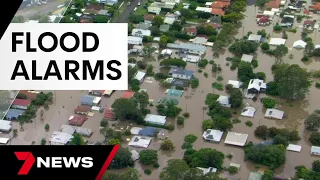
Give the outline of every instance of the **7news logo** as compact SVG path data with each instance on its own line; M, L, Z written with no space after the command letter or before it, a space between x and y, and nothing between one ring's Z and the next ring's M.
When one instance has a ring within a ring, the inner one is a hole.
M30 152L14 152L14 153L18 160L24 161L24 162L21 168L18 173L18 175L28 175L29 172L33 166L36 161L36 167L39 168L79 168L80 166L83 168L92 168L93 166L93 158L91 157L44 157L46 158L38 157L34 157L34 155Z

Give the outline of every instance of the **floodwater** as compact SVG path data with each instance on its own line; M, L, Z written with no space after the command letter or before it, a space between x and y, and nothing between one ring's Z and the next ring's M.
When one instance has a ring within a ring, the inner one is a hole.
M237 174L232 176L227 173L220 174L229 179L247 179L250 171L252 171L256 168L253 163L244 160L244 153L242 148L233 146L226 145L223 143L226 133L219 144L204 142L201 137L202 135L202 120L208 119L207 112L202 109L207 93L214 93L226 96L226 92L215 90L210 85L216 81L216 75L212 75L210 63L203 72L209 73L208 78L204 77L203 73L198 73L198 67L194 64L188 63L187 69L195 71L195 75L200 81L199 87L195 90L189 88L180 99L179 103L179 107L183 109L182 112L190 112L190 117L185 122L184 126L176 126L175 130L167 134L177 148L172 152L166 152L158 151L160 168L154 169L151 175L147 176L143 172L144 167L137 162L136 167L139 171L143 180L158 179L160 172L166 166L168 159L182 159L184 151L180 148L184 140L184 136L188 134L193 134L198 137L197 141L193 145L195 149L206 148L214 148L226 154L233 154L232 160L226 159L224 166L228 167L230 163L236 163L241 164L240 170ZM307 134L304 129L303 124L304 119L312 112L319 107L320 97L320 90L316 89L313 84L309 93L303 101L295 102L286 102L278 99L278 108L285 111L286 117L283 121L264 119L264 114L265 110L259 101L245 100L244 102L254 106L257 110L254 118L239 117L239 113L233 115L234 117L240 119L242 123L234 124L232 131L249 134L248 141L252 141L256 143L262 141L254 136L254 131L257 126L263 125L280 128L297 129L302 139L295 143L302 146L302 150L300 153L292 152L287 152L287 159L286 164L276 170L276 174L286 177L293 177L295 172L294 167L301 165L311 167L311 163L318 158L310 155L310 145ZM73 115L73 109L80 104L80 99L82 95L87 94L87 91L54 91L54 104L50 105L49 110L44 110L44 119L42 122L39 114L32 124L24 124L24 131L19 131L19 136L12 140L12 144L30 144L34 140L38 145L43 137L48 139L54 130L59 130L61 125L67 122L70 115ZM272 33L272 26L268 27L258 27L255 22L255 16L258 12L252 5L247 8L247 16L243 23L244 28L239 30L238 38L250 31L254 33L261 29L265 29L273 37L280 37L281 35ZM237 80L237 71L232 71L226 64L226 57L232 57L232 55L227 51L218 58L214 58L209 47L205 57L207 60L212 60L221 65L222 71L219 75L223 76L222 84L226 85L227 80ZM290 49L287 57L283 59L285 63L297 64L309 70L319 70L320 66L319 61L310 60L310 63L301 63L302 52L294 49ZM260 66L253 70L256 72L265 72L267 76L267 82L272 80L271 67L274 62L274 58L258 52L256 55ZM154 80L148 80L141 85L141 89L147 89L150 99L154 99L154 106L159 99L165 95L165 90L159 87L159 83ZM96 113L93 117L89 117L82 127L93 129L94 133L89 139L96 141L102 141L103 137L99 134L99 124L103 116L101 113ZM102 98L101 106L111 105L116 98L120 97L121 92L117 91L112 94L111 98ZM295 34L288 32L289 37L286 46L291 47L293 42L300 39L300 30ZM154 71L159 73L159 61L156 57L149 60L144 59L154 66ZM149 148L159 150L159 140L154 140ZM247 127L244 123L248 120L253 121L253 127ZM315 32L312 37L315 44L320 41ZM50 124L50 131L45 133L44 126L46 123ZM123 127L132 126L127 122L121 123ZM156 113L155 107L150 107L152 113ZM294 58L289 60L289 54L293 54ZM175 123L174 120L169 120L170 123ZM14 128L19 128L15 122ZM259 170L264 170L262 166ZM274 22L277 22L277 16ZM261 94L261 97L266 95Z

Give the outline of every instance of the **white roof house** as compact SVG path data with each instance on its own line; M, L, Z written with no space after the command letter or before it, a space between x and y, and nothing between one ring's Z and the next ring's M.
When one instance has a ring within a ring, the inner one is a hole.
M229 97L227 96L223 96L221 94L217 100L217 103L218 101L221 106L230 108L231 106L230 102L229 101Z
M12 122L10 121L4 120L0 120L0 131L9 132L11 130L12 126Z
M302 40L297 40L299 41L295 41L293 45L293 48L302 49L304 49L307 44L307 43Z
M311 146L311 154L314 155L320 155L320 147L318 146Z
M207 129L203 134L202 136L205 140L210 141L216 142L220 142L223 135L223 132L219 130L209 129Z
M247 140L248 136L248 134L243 134L229 131L226 138L224 143L227 144L239 146L244 146Z
M132 127L130 130L131 134L134 135L138 135L140 131L141 130L144 128L136 127Z
M68 133L62 132L54 131L52 135L50 140L49 140L51 145L65 145L74 137Z
M101 97L95 97L93 101L94 104L99 104L100 100L101 102Z
M151 142L151 138L138 136L133 136L129 143L127 144L130 146L141 148L148 148L148 146L149 146Z
M286 41L286 39L278 38L271 38L269 44L270 45L277 46L281 45L284 45Z
M249 41L260 42L261 42L262 36L263 35L250 34L248 38Z
M133 29L131 35L134 36L139 37L150 36L151 35L151 31L149 30L137 29Z
M175 21L177 19L174 17L165 17L164 22L166 24L172 25Z
M148 8L148 12L150 13L154 13L158 15L159 15L161 11L161 8L159 7L150 7L150 5Z
M212 9L213 8L202 7L198 7L197 6L196 11L206 12L211 13Z
M87 128L85 128L74 126L66 125L62 125L61 128L63 132L66 132L67 129L69 129L70 133L73 128L73 132L80 134L84 136L90 136L92 134L92 130Z
M251 90L259 92L263 89L266 89L267 85L266 87L266 83L263 82L265 81L258 79L252 79L249 81L248 90L249 91L253 91Z
M203 175L205 175L211 172L215 173L216 171L217 173L217 169L212 167L206 168L196 167L199 169L203 171Z
M265 11L264 10L263 15L267 16L272 17L275 15L275 12L271 11Z
M233 88L240 88L241 87L243 83L239 81L231 80L229 80L228 83L229 84L233 86Z
M270 118L282 120L284 115L284 112L276 109L267 109L265 115L266 118Z
M152 124L157 124L164 125L166 122L166 116L163 116L151 114L147 114L144 120L145 121Z
M146 74L145 72L139 71L138 71L135 76L134 79L136 79L140 82L142 82Z
M253 118L255 114L256 110L256 108L252 107L248 107L250 106L246 107L242 110L241 115L242 116L246 117L250 117Z
M128 44L135 45L141 45L142 43L142 37L130 36L128 36Z
M0 144L7 144L10 139L8 138L0 138Z
M161 55L171 55L172 54L172 50L168 49L164 49L161 51Z
M196 63L202 58L200 56L192 55L185 55L182 59L186 62Z
M302 148L300 145L289 144L286 149L289 151L300 152Z
M246 62L251 63L253 59L253 56L252 55L244 54L243 54L241 58L241 62L242 61Z

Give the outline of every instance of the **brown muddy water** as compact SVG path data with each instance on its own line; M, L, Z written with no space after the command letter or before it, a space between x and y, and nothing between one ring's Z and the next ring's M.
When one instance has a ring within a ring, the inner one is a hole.
M235 175L231 176L226 173L220 174L224 177L231 179L247 179L250 171L254 171L255 167L253 163L244 160L244 153L242 148L232 146L228 146L223 143L224 139L219 144L204 142L201 137L202 135L202 120L208 119L207 112L202 109L207 93L214 93L226 96L226 92L215 90L210 85L216 81L216 75L212 75L210 63L203 72L208 72L209 78L204 77L203 73L197 73L198 67L194 64L188 63L186 68L195 71L195 75L200 81L200 85L196 90L188 89L180 99L179 107L183 109L182 113L189 112L191 117L185 120L184 126L177 126L175 130L167 134L172 140L176 147L174 151L169 153L158 151L160 168L154 170L150 176L145 175L143 172L144 167L137 162L135 167L139 170L142 180L149 180L158 179L160 172L166 166L168 159L182 159L184 151L181 148L186 134L193 134L199 137L194 144L194 148L198 149L203 148L214 148L226 154L232 154L233 158L230 160L226 159L224 166L228 167L230 163L236 163L241 164L240 172ZM233 116L241 120L241 123L235 124L232 131L249 134L248 141L258 142L262 141L254 137L254 131L257 126L262 125L280 128L297 129L302 139L295 143L302 146L302 150L300 153L292 152L287 152L287 159L286 164L276 170L276 174L286 177L293 177L295 172L294 167L300 165L304 165L310 167L312 162L318 158L310 155L310 144L307 139L308 137L304 129L303 122L308 115L316 109L319 109L320 95L320 90L316 89L313 84L309 93L303 101L289 103L278 99L278 108L285 111L286 117L283 121L264 119L264 114L265 110L259 101L245 100L245 102L255 107L257 111L254 118L239 117L239 113ZM29 145L34 140L38 145L43 137L48 139L54 130L59 130L61 125L67 122L70 115L73 115L74 108L80 104L80 99L82 95L87 94L87 91L54 91L54 104L50 105L49 110L44 110L44 121L40 121L39 114L32 124L24 124L24 131L20 131L18 137L12 140L11 144L22 144ZM281 37L281 34L272 33L272 27L258 27L255 22L255 17L258 12L253 6L248 6L246 15L247 16L243 22L243 29L241 28L237 37L241 37L249 31L254 33L264 28L273 37ZM213 60L222 66L222 71L219 75L223 76L223 82L224 86L228 80L237 80L237 71L232 71L226 64L226 57L233 56L227 51L218 58L213 58L211 48L208 48L205 58L209 60ZM307 63L302 63L301 60L303 51L299 51L294 49L290 49L287 57L284 57L284 63L297 64L309 70L320 70L320 63L316 60L311 60ZM275 59L257 51L257 58L259 62L259 67L253 70L256 72L265 72L267 76L267 81L272 81L271 67ZM141 89L147 89L150 99L154 99L154 106L159 98L165 96L165 90L159 87L159 83L153 80L146 81L141 85ZM88 140L102 141L103 137L99 133L99 123L103 116L102 113L96 113L93 117L89 117L82 127L93 129L94 133ZM102 98L101 103L102 107L106 105L110 106L122 93L117 91L109 98ZM293 42L300 39L300 30L296 33L287 33L289 37L286 44L288 47L292 47ZM144 60L152 64L155 72L159 72L159 61L156 56L150 60ZM313 39L314 44L320 43L318 32L315 32L309 36ZM159 150L159 140L153 140L149 148ZM247 127L244 123L248 120L253 121L253 127ZM50 131L46 132L43 126L48 123L50 126ZM122 126L124 127L133 125L123 121ZM156 113L155 107L150 107L152 113ZM293 54L294 58L289 60L289 54ZM279 17L275 17L274 23L278 21ZM16 122L13 128L19 128ZM174 123L174 119L168 121ZM120 172L123 170L118 170L115 172ZM297 27L298 23L293 26ZM317 15L316 19L320 19ZM262 166L259 170L263 170ZM261 97L266 95L261 94Z

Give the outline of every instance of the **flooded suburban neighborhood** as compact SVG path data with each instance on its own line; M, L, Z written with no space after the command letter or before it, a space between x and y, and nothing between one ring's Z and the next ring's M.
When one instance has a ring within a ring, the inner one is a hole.
M253 1L231 0L202 1L176 0L144 1L127 1L112 4L112 8L128 8L131 12L127 20L129 24L128 50L129 62L129 89L125 91L97 90L85 91L20 91L3 121L8 122L1 136L7 138L6 145L108 145L121 144L121 155L130 159L115 158L105 175L106 180L121 177L122 179L135 180L131 173L135 172L141 180L202 179L226 179L245 180L294 179L315 180L320 178L320 111L320 28L320 3L310 1L262 0ZM71 12L63 17L63 22L68 22L71 16L73 23L91 22L98 23L103 19L101 13L110 10L111 6L107 3L101 5L102 1L92 3L82 0L76 1L68 7L78 12L76 18ZM85 140L86 144L73 144L77 133ZM105 14L108 22L114 18L127 18ZM96 11L98 13L86 13L87 10ZM67 132L68 128L74 129L71 134ZM130 171L131 176L124 176Z

